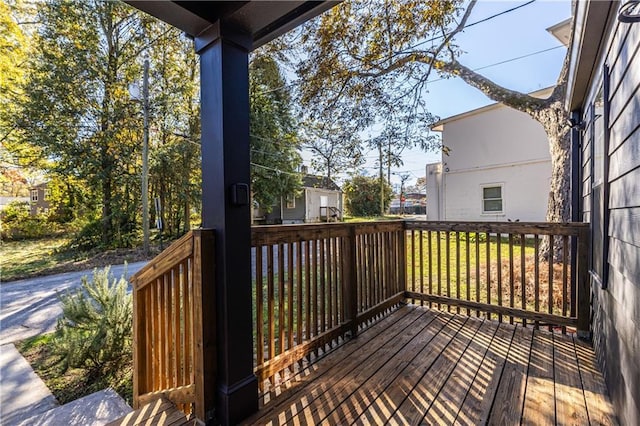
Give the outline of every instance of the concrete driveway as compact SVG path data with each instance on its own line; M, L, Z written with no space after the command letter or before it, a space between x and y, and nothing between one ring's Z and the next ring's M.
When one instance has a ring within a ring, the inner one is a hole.
M86 271L73 272L27 279L0 284L0 345L2 345L24 339L28 337L53 331L58 318L62 312L59 300L57 295L80 286L82 275L92 276L93 270L84 270ZM144 266L147 262L138 262L127 265L127 276L132 275ZM115 277L120 277L124 270L124 265L113 265L111 270Z

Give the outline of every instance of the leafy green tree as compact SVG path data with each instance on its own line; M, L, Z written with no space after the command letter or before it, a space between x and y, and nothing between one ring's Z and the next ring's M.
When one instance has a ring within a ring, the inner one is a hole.
M56 0L41 5L38 10L39 27L32 57L29 63L29 73L24 90L25 96L19 103L16 124L21 130L23 139L36 146L49 161L48 169L58 176L77 182L98 201L102 245L129 245L136 226L138 176L135 158L139 158L139 127L134 103L129 99L128 86L140 70L139 57L146 41L142 23L146 19L122 3L94 1L79 2Z
M201 190L200 179L199 72L199 63L191 41L174 28L159 22L149 25L148 34L162 34L155 38L148 49L151 67L150 74L151 135L150 158L150 172L151 200L156 197L160 199L163 228L170 236L178 236L191 228L190 217L191 209L199 205ZM156 214L155 209L151 208L153 220Z
M297 193L301 186L301 177L297 170L302 161L299 152L300 144L297 132L297 124L291 112L291 97L285 86L285 80L275 59L265 52L257 52L250 62L249 71L250 120L251 169L251 183L254 200L268 212L280 197Z
M384 195L382 201L384 212L388 209L391 200L392 190L389 184L383 179L358 175L353 177L345 182L343 186L343 190L345 194L345 202L348 213L353 216L360 217L375 216L380 214L381 199L380 196L380 188L382 184Z
M303 82L301 98L306 108L316 110L321 115L328 106L348 99L355 109L373 110L370 114L383 114L397 104L424 110L419 98L433 73L445 77L457 76L492 99L527 114L542 124L548 136L553 167L547 221L568 221L570 201L570 154L569 131L563 106L566 88L568 56L559 75L556 87L548 98L541 99L503 87L463 65L457 59L461 51L454 39L465 27L477 0L466 2L455 0L428 1L414 0L371 2L367 0L352 0L341 3L310 24L301 32L304 55L297 72Z

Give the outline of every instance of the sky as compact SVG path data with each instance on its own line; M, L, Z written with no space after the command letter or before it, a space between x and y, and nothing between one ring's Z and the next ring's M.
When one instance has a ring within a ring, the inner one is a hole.
M516 10L466 29L456 37L456 44L465 52L458 59L462 64L474 69L513 59L546 49L563 45L545 29L571 16L570 1L550 0L537 0L532 3ZM478 72L507 88L523 92L530 92L554 85L558 76L566 51L563 46L549 51L506 63L489 67ZM477 90L469 86L457 77L436 81L439 78L435 75L427 86L427 93L423 94L428 110L442 119L487 105L494 102ZM396 174L405 173L411 175L406 184L413 184L417 177L425 176L425 164L440 161L441 156L440 152L425 152L417 149L403 153L404 166L392 169ZM467 23L471 23L528 2L528 0L515 1L509 0L493 1L481 0L475 7ZM376 174L375 153L366 154L368 159L364 167L368 174ZM393 175L392 184L399 184L400 180L399 175Z

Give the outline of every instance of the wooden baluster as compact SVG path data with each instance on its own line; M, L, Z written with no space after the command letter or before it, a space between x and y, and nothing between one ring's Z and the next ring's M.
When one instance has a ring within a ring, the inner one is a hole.
M432 268L433 264L433 256L432 235L432 231L427 231L427 235L428 241L427 240L428 250L428 285L429 295L433 295L433 272ZM429 304L429 308L432 308L434 306L430 300Z
M486 280L487 304L492 304L491 297L491 271L490 240L491 236L488 231L486 234ZM491 321L491 313L487 311L487 318Z
M418 235L419 241L419 257L418 255L419 263L420 287L420 293L425 295L424 282L424 255L423 232L424 231L420 230ZM420 302L421 306L425 306L424 300L421 299Z
M287 266L288 264L287 273L287 281L288 289L287 287L288 317L288 327L287 331L288 343L287 349L293 348L294 344L294 259L293 244L291 241L287 246Z
M333 273L332 286L333 297L332 320L332 326L338 326L341 320L340 309L340 302L339 281L341 277L339 273L340 257L340 246L339 237L335 237L331 239L332 249L332 269Z
M318 241L319 245L320 263L320 278L319 303L319 311L320 331L323 332L325 331L326 321L326 272L325 267L326 259L325 255L326 249L326 239L322 239Z
M470 240L469 242L470 235L468 231L465 234L465 250L466 272L466 300L471 302L471 287L470 266ZM469 307L466 310L467 317L471 315Z
M562 316L567 317L568 276L569 249L569 238L566 234L563 237L563 245L562 268ZM562 333L566 335L566 326L562 326Z
M521 242L520 240L521 246L521 292L521 307L523 310L527 310L527 296L526 298L527 290L526 274L525 253L525 234L520 234ZM527 320L523 318L522 321L523 326L526 327L527 325Z
M501 244L501 234L497 232L496 243L497 241L496 248L497 252L496 256L497 270L497 298L498 306L502 306L502 267ZM498 321L502 323L502 314L498 314Z
M480 303L480 291L481 293L480 284L480 233L475 231L475 247L476 269L476 283L475 281L476 287L476 302ZM478 317L480 316L480 312L479 308L476 312L476 316Z
M446 294L447 298L451 298L451 280L450 267L451 259L450 242L451 238L450 234L447 230L444 234L446 236L445 247L446 256L445 259L446 268L445 272L446 280ZM450 312L451 310L451 306L448 302L447 307L447 311Z
M313 325L312 329L314 337L318 335L319 326L318 319L319 321L318 302L318 288L319 284L318 279L318 258L319 240L310 240L311 248L311 252L312 256L311 261L313 278L312 293L313 315ZM317 356L317 350L316 353Z
M296 282L297 286L297 325L296 334L297 344L300 345L303 340L303 311L304 307L303 302L304 298L303 289L303 261L302 263L303 255L303 243L299 240L295 245L296 251L297 271L297 278Z
M442 297L442 275L441 252L441 242L440 231L436 231L436 252L437 258L436 256L437 278L437 295ZM438 301L438 309L440 310L442 305Z
M278 354L282 354L284 352L285 340L284 332L286 327L285 320L285 277L284 246L281 242L277 247L278 257L278 316L277 332L278 336Z
M274 318L275 302L274 275L274 252L273 245L269 244L267 247L267 340L268 348L267 359L270 360L275 356L275 322ZM270 376L269 379L273 386L274 382Z
M265 344L264 339L264 305L263 296L264 292L263 269L263 246L255 246L256 270L256 339L256 361L258 367L264 364L264 348ZM259 389L263 392L264 386L263 380L258 380Z
M534 238L534 298L535 296L534 305L535 313L539 312L540 307L539 305L540 299L539 264L539 235L535 233ZM539 329L539 321L535 321L535 330Z
M416 273L416 267L415 260L416 256L415 253L416 249L415 238L415 233L413 229L410 231L411 241L411 257L410 262L411 260L411 291L415 293ZM415 299L411 301L415 304Z
M548 313L551 314L553 313L553 287L554 279L553 275L554 255L554 235L549 235L549 247L550 251L548 259ZM553 328L552 325L549 325L548 330L552 332Z
M460 264L460 233L456 231L456 299L460 301L460 287L461 283ZM459 314L461 309L457 305L456 309L456 313Z
M509 307L514 308L515 287L514 284L514 246L513 248L514 241L513 234L509 232L509 294ZM514 317L510 315L509 320L510 324L514 324Z
M306 310L306 338L308 341L311 337L311 324L312 314L313 308L311 304L311 292L312 294L311 285L311 270L312 266L311 261L311 241L305 241L305 250L306 254L305 259L305 272L306 278L305 282Z

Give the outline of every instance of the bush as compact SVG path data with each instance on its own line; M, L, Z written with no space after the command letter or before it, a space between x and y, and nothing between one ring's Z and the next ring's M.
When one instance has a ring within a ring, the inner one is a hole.
M92 280L82 276L82 288L61 296L63 315L58 321L54 343L54 352L60 357L64 370L70 367L86 369L91 373L117 376L117 373L131 363L132 353L132 296L127 292L128 283L124 275L117 280L110 271L110 266L100 270L94 270Z
M343 188L345 192L346 204L347 211L353 216L359 217L374 216L380 215L380 178L361 176L355 176L346 182ZM391 188L386 181L382 181L385 196L384 199L384 211L386 212L389 206L392 196L392 192Z
M1 230L0 234L3 240L17 240L41 238L55 234L59 227L49 222L48 217L44 214L38 214L31 217L29 203L25 202L12 202L1 212L0 216Z

